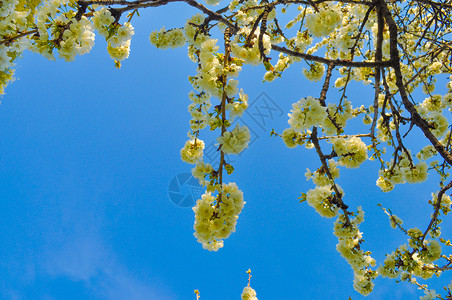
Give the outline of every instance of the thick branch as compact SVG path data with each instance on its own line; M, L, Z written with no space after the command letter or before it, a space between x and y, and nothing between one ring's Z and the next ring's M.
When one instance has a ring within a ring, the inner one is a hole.
M366 67L370 68L381 67L388 67L392 65L392 61L370 62L357 62L346 60L336 59L338 60L333 60L313 55L298 52L276 45L272 45L272 49L276 51L281 52L293 56L302 58L310 61L314 61L326 64L332 63L336 66L360 67Z
M426 137L428 139L438 152L446 161L450 165L452 165L452 156L437 139L430 130L427 121L422 118L408 98L407 92L403 83L403 76L401 71L399 54L397 46L398 44L397 39L398 31L397 26L386 4L383 0L379 0L379 6L381 9L386 22L388 24L390 36L390 58L391 66L394 68L397 86L404 105L411 115L412 120L422 131Z

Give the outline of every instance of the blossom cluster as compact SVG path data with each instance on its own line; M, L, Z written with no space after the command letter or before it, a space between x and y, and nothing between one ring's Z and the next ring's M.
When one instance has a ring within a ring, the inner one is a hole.
M359 226L364 220L364 212L359 206L356 217L350 220L350 224L347 224L346 219L344 214L341 214L334 223L334 233L338 238L339 242L336 247L339 253L345 258L352 268L354 272L354 288L363 295L368 295L372 290L374 286L373 279L377 276L376 272L369 269L370 266L376 266L376 261L370 256L370 252L366 252L361 249L362 237L362 232L359 231Z
M341 197L345 194L338 185L334 183L334 179L339 177L339 170L337 167L337 163L331 158L329 162L330 173L332 178L328 177L326 170L320 168L313 173L308 168L305 174L307 180L312 180L316 186L314 189L310 189L306 194L306 200L309 205L315 209L317 213L324 217L331 218L337 215L339 208L336 201L336 197ZM333 186L335 186L339 194L337 194Z
M288 124L295 130L304 131L315 125L322 124L327 116L326 108L322 106L318 100L313 97L309 96L302 99L296 103L292 105L293 109L290 111L292 112L288 114L289 118Z
M247 147L250 140L250 133L248 127L244 126L241 126L237 124L235 128L231 131L226 131L220 138L219 136L217 140L221 146L222 151L227 154L237 154L243 151Z
M258 300L256 291L252 288L250 286L246 286L243 290L241 295L241 299L244 300Z
M180 151L181 159L186 162L191 164L195 164L197 162L202 158L203 154L203 150L205 146L204 141L203 141L199 139L191 139L187 141L186 142L184 146Z
M442 252L440 244L436 240L422 241L421 243L422 233L418 228L413 228L407 231L410 237L409 244L415 251L409 249L408 245L404 244L400 246L394 251L386 256L383 264L377 270L380 276L391 278L400 278L402 280L410 280L415 282L415 276L425 279L431 278L435 273L433 262L439 259Z
M318 12L314 13L311 8L306 17L306 26L308 30L313 36L318 37L322 37L327 36L337 27L338 27L342 20L340 7L341 6L337 5L332 7L320 7Z
M412 159L405 154L398 157L398 161L395 163L393 159L388 163L388 167L384 169L379 171L379 177L376 183L379 188L384 192L388 192L392 190L396 184L409 183L419 183L423 182L427 179L428 173L428 166L426 162L421 160L416 164L413 163Z
M159 30L160 31L155 31L150 34L150 41L155 47L163 49L171 48L175 48L182 47L185 43L185 37L183 29L174 29L166 31L164 27Z
M77 55L82 55L90 52L94 44L95 35L93 34L94 28L92 22L86 17L76 18L77 11L76 10L77 4L72 0L52 0L43 5L39 6L36 13L36 18L38 33L33 39L31 50L41 54L50 59L54 59L53 51L56 49L60 57L68 61L73 61Z
M365 143L358 137L350 137L348 138L335 138L332 140L333 148L339 157L338 162L342 165L348 168L358 168L367 158L367 148Z
M212 251L216 251L223 246L223 240L229 237L232 232L234 232L238 217L244 206L243 194L234 182L227 185L223 184L219 192L218 196L214 196L209 192L203 194L197 202L193 210L195 212L194 235L204 248Z

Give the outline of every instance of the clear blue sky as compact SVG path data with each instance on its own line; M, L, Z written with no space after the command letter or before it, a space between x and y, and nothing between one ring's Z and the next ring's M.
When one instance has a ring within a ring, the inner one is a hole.
M313 170L320 164L313 150L285 148L281 140L268 136L273 127L280 133L287 125L287 115L292 103L307 95L318 96L321 84L311 84L301 77L301 65L292 66L282 80L262 85L263 67L246 68L239 77L240 85L256 104L263 106L262 91L284 111L262 121L245 114L243 119L254 132L255 141L236 161L234 174L230 177L243 191L247 203L238 221L237 230L216 254L202 249L193 236L194 215L191 209L177 206L169 199L168 188L174 177L190 171L191 167L180 160L179 152L185 141L190 117L187 110L189 86L187 77L194 74L196 66L186 57L186 49L160 51L149 44L149 32L161 27L182 26L181 16L192 12L179 4L166 8L148 10L133 22L135 30L130 58L122 63L122 70L115 69L101 37L97 36L95 47L90 54L78 57L73 63L53 62L27 52L17 66L17 80L7 88L0 110L0 298L8 299L195 299L193 289L200 289L201 299L238 299L247 281L246 269L252 268L252 284L261 299L364 299L352 288L353 272L335 248L337 241L332 232L332 220L322 219L306 203L299 204L297 198L313 186L303 177L307 167ZM427 225L430 211L426 201L437 185L435 179L417 186L398 186L391 194L383 194L375 185L378 166L367 161L361 170L343 170L339 183L346 192L345 202L352 207L362 204L367 219L361 228L365 239L364 248L372 251L379 264L383 261L385 252L390 252L407 240L400 232L393 230L377 203L391 208L409 227L415 224ZM417 299L421 293L412 286L378 278L374 292L367 299ZM349 99L362 104L372 97L372 91L356 89ZM451 276L446 273L440 281L431 280L432 287L441 292L441 284L449 283ZM452 233L451 222L444 222L442 228L446 237ZM180 193L185 195L191 191L185 186Z

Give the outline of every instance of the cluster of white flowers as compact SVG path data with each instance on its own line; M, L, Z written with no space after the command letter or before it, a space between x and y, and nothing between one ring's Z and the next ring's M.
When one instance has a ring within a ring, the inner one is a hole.
M112 59L119 62L127 58L128 58L130 50L131 38L134 33L134 29L130 23L126 21L122 26L118 24L113 24L113 34L107 39L108 45L107 49Z
M437 298L441 296L438 294L437 294L435 290L424 290L425 295L424 296L420 296L419 300L428 300L439 299Z
M243 92L242 88L239 93L239 96L237 101L233 101L230 103L226 104L226 105L225 109L230 112L229 113L230 120L234 120L236 116L237 117L241 117L246 109L248 108L248 95Z
M210 38L202 31L200 27L195 25L200 25L202 24L204 20L204 16L203 15L198 13L193 16L187 20L185 25L184 28L185 35L188 43L198 47L206 40Z
M241 295L241 299L244 300L258 300L256 291L252 288L249 286L245 286L243 290Z
M370 252L366 252L361 249L360 245L362 241L362 232L359 231L359 226L364 220L364 212L359 206L358 208L356 217L350 220L351 224L347 226L345 217L342 213L335 222L334 225L334 233L338 238L337 251L348 261L354 272L354 289L363 295L368 295L372 290L374 286L373 279L377 276L376 272L369 269L370 266L375 266L376 262L370 255Z
M58 47L59 58L63 58L67 61L73 61L76 55L82 55L90 52L94 44L95 34L94 36L92 23L84 16L78 22L75 18L69 19L63 16L65 15L60 15L61 18L56 18L55 22L69 22L65 24L69 26L69 29L65 29ZM54 38L56 32L58 32L57 26L52 25L51 30L55 30L54 33Z
M443 214L446 215L451 211L452 201L450 196L446 194L443 194L441 200L441 204L440 208ZM432 199L431 201L432 205L436 205L438 196L438 193L432 193L431 195Z
M421 107L427 111L432 112L441 112L445 107L445 105L442 100L442 96L437 94L436 94L426 98L425 99L420 105L420 107Z
M410 228L407 232L410 237L409 244L413 250L409 250L408 246L404 244L400 246L394 251L391 254L387 255L383 265L380 266L377 270L380 276L391 278L397 278L400 276L400 280L410 280L415 283L416 279L412 275L427 279L431 277L435 274L433 262L439 259L442 252L440 244L435 240L426 240L422 241L423 234L422 231L417 228Z
M398 269L396 265L396 262L398 258L398 256L396 251L395 251L390 254L386 255L383 266L379 266L377 270L380 276L390 278L396 278L402 273Z
M323 168L324 167L321 167L314 172L312 173L308 168L306 174L305 172L305 176L307 180L311 180L312 178L313 183L318 186L331 186L333 183L330 178L328 178L327 174ZM331 175L333 179L339 178L340 174L339 168L338 167L338 163L333 160L335 159L329 159L328 164L329 170Z
M311 172L308 168L305 174L306 180L312 180L316 186L314 189L310 189L306 194L306 200L309 205L315 209L317 213L324 217L331 218L337 215L339 208L336 204L336 198L344 195L343 190L336 183L336 187L341 195L337 195L333 187L334 182L329 178L326 171L322 167L313 172ZM337 168L338 164L331 158L328 162L329 170L333 180L339 177L339 169Z
M178 28L172 29L168 31L164 27L157 31L157 30L151 33L149 38L151 43L156 47L161 49L174 48L182 47L185 43L185 39L184 30Z
M338 161L342 165L348 168L358 168L367 158L367 148L365 143L358 137L351 137L347 138L336 138L332 139L333 148L336 153L339 157Z
M251 27L243 27L236 35L231 43L231 48L233 55L243 60L247 64L258 65L261 61L261 56L259 48L259 43L258 39L259 35L259 29L255 30L254 36L251 40L251 44L246 46L246 42L243 38L247 38L251 32ZM270 37L266 34L264 34L262 40L265 55L270 55L271 45Z
M90 20L83 16L78 20L75 17L77 12L75 9L77 6L74 1L64 0L51 0L42 5L37 9L36 18L38 32L38 36L34 38L33 43L30 47L31 50L41 54L50 59L54 59L53 50L57 49L59 56L67 61L73 61L76 55L80 55L89 53L93 46L95 36L93 32L94 28Z
M208 125L208 121L209 117L208 112L211 106L210 99L210 94L203 92L197 94L192 91L189 94L189 98L193 102L187 107L192 117L190 121L190 127L193 132L199 131L199 130L204 128Z
M412 163L405 153L399 157L398 161L394 166L394 161L392 160L387 164L387 168L379 171L379 177L376 183L380 188L383 192L388 192L392 190L396 184L411 183L419 183L423 182L427 179L428 173L428 166L426 162L421 160L416 164Z
M347 121L353 118L353 109L350 101L345 101L339 106L329 102L327 111L328 115L324 120L322 124L322 133L333 135L342 132L346 125Z
M121 26L120 24L114 22L115 20L110 11L110 10L105 7L101 7L101 9L94 12L92 20L95 28L98 32L101 35L105 38L108 43L107 50L113 60L120 62L129 57L131 39L134 34L134 30L132 26L128 21Z
M395 229L396 229L398 225L399 226L403 224L403 221L397 216L393 214L389 216L390 224L391 227Z
M320 80L322 78L325 71L325 67L324 65L320 63L315 62L310 64L310 69L308 70L304 68L303 71L303 73L308 80L313 81L315 82Z
M244 206L243 195L242 191L240 191L235 183L230 183L227 185L223 184L219 195L215 198L210 192L206 192L197 202L193 210L195 212L194 235L203 246L203 248L213 251L217 251L218 249L223 247L223 240L229 237L232 232L234 232L238 217ZM221 194L221 200L219 203L217 198Z
M281 77L282 72L286 70L289 67L292 60L289 56L286 56L281 53L280 52L279 58L275 66L273 67L268 71L264 74L264 81L271 82L277 78L277 77Z
M30 14L30 10L24 7L20 7L18 0L2 0L0 7L0 38L5 38L12 37L24 31L28 28L28 23L27 18ZM4 93L4 89L9 82L13 80L14 69L13 68L15 59L19 57L23 51L27 48L27 41L25 37L17 38L8 43L0 44L0 95Z
M222 151L227 154L238 154L248 147L248 144L250 140L250 134L249 130L247 126L240 126L238 123L235 128L231 131L226 131L222 136L217 138L217 141L220 143Z
M311 45L313 40L311 36L309 35L307 30L302 32L301 31L297 31L297 33L295 37L293 39L294 42L296 47L301 51L305 51L307 47L307 46Z
M205 146L204 142L201 140L196 138L194 139L187 140L184 146L180 151L181 159L185 162L192 164L194 164L202 158L203 154L203 150Z
M200 46L197 52L200 66L197 70L197 75L191 78L193 87L199 92L204 91L213 96L221 99L223 92L226 92L228 97L232 97L238 93L238 81L234 79L229 79L224 87L223 85L222 76L224 75L236 77L241 70L240 61L232 57L232 62L225 68L221 63L217 52L220 48L216 46L217 40L215 39L206 39Z
M288 113L289 119L288 123L292 128L299 131L303 131L313 126L317 125L322 124L327 116L326 108L322 106L318 100L313 97L309 96L304 98L297 102L292 105L293 108L289 114Z
M110 11L110 10L105 7L101 7L101 9L94 12L92 17L91 20L93 23L94 28L97 30L100 35L107 39L108 38L110 33L113 29L112 30L112 25L115 20Z
M199 180L199 183L203 186L208 186L208 192L209 190L210 192L209 187L212 188L214 187L209 184L211 183L206 180L206 176L209 176L213 170L212 166L208 163L204 163L203 161L199 161L195 164L197 165L192 169L192 176Z
M440 258L442 251L441 247L438 241L434 240L430 240L428 241L424 241L424 249L420 251L420 257L424 262L429 263L433 262Z
M334 201L335 194L333 190L332 186L324 185L326 186L317 186L313 189L309 190L306 195L307 203L315 209L317 213L324 217L331 218L336 216L339 208L333 203Z
M437 152L433 145L428 145L424 147L416 154L416 157L420 160L426 160L432 157L437 154Z
M283 131L282 136L283 141L287 147L291 148L295 148L297 145L301 143L301 137L302 139L301 133L297 131L292 128L288 128Z
M211 39L202 28L204 17L199 14L189 19L184 28L185 39L189 45L188 54L191 60L198 64L197 74L188 78L196 92L190 92L189 97L192 101L188 108L192 118L190 125L191 131L188 135L193 139L198 137L200 130L209 125L211 130L221 128L222 135L217 138L222 153L231 154L237 154L247 148L250 140L250 132L248 128L237 124L234 129L228 130L235 117L241 116L248 105L248 97L243 91L238 89L238 81L229 77L237 77L242 68L243 60L228 54L219 53L218 39ZM223 246L223 239L227 238L235 229L236 222L244 204L242 192L238 189L235 183L225 185L222 181L221 172L232 173L233 167L224 160L217 170L202 161L202 149L197 148L193 153L183 150L189 148L187 144L180 152L187 153L188 159L182 155L184 161L197 164L192 170L193 176L198 179L201 185L206 186L206 192L193 209L195 213L195 236L205 249L216 251ZM151 34L151 41L158 47L172 43L167 41L170 31L162 31ZM211 111L211 97L217 98L221 103ZM212 195L218 193L217 197Z
M311 34L316 37L322 37L327 36L337 27L338 27L342 20L340 6L336 5L337 6L325 7L320 7L319 12L313 13L312 9L308 9L306 17L306 26Z

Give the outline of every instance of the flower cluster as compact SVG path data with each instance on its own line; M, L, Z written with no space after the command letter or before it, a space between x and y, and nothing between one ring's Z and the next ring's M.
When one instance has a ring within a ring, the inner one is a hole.
M149 38L151 43L156 47L161 49L174 48L182 47L185 43L185 39L184 30L178 28L166 31L164 27L157 31L157 30L151 33Z
M193 46L199 47L205 40L209 39L208 35L201 29L199 25L201 25L205 19L203 15L198 13L193 16L187 20L185 25L184 27L184 31L186 38L187 42L192 45L192 49L193 51ZM191 56L192 60L194 59Z
M383 264L377 270L380 276L391 278L397 278L400 276L401 280L406 280L411 278L411 281L415 281L414 275L426 279L432 277L435 273L434 264L431 263L438 260L442 252L440 244L436 240L425 241L421 241L423 234L418 228L412 228L407 231L410 237L409 244L414 250L410 250L406 244L400 246L390 254L386 256Z
M21 6L17 0L2 0L0 7L0 39L7 39L15 36L21 32L26 31L29 25L28 19L32 10ZM0 95L4 94L4 89L9 82L13 80L14 69L13 68L15 61L27 47L26 37L12 39L7 43L0 44ZM32 6L33 2L31 0L29 6Z
M241 295L241 299L244 300L258 300L256 291L252 288L249 286L245 286L243 290Z
M288 123L292 128L299 131L303 131L315 125L322 124L327 116L326 108L322 106L318 100L313 97L309 96L302 99L296 103L292 105L293 108L289 114L288 113L289 119Z
M338 161L342 165L348 168L358 168L367 158L367 148L365 143L358 137L351 137L347 138L335 138L332 140L333 148L336 153L339 157Z
M317 213L324 217L331 218L336 216L339 208L334 204L334 199L336 195L335 194L331 186L326 185L324 186L317 186L313 189L309 190L306 195L307 203L315 209Z
M322 37L327 36L337 27L338 27L341 22L341 12L339 6L334 6L330 7L320 7L319 12L313 13L311 8L308 15L307 13L306 20L306 26L311 34L316 37Z
M183 161L192 164L194 164L202 158L205 145L203 141L199 139L191 139L187 141L186 142L184 146L180 151L180 154Z
M227 185L223 184L218 196L213 196L210 192L206 192L197 202L193 210L195 212L194 235L203 246L203 248L213 251L217 251L218 249L223 247L223 239L228 238L232 232L235 232L235 228L238 217L244 206L243 195L242 191L240 191L235 183L230 183Z
M75 1L65 0L54 0L48 2L37 9L36 18L37 23L38 35L33 37L33 44L30 49L50 59L54 59L53 50L56 49L60 57L68 61L73 61L76 55L80 55L89 53L93 46L95 36L93 32L94 28L90 20L83 16L80 19L76 18L76 5Z
M323 64L315 62L310 65L310 69L309 70L305 69L303 69L303 73L308 80L313 81L315 82L320 80L322 78L325 71L325 67Z
M261 59L261 55L259 47L259 29L255 30L254 35L249 44L248 45L245 39L251 34L251 28L247 27L243 27L237 34L231 44L232 53L237 57L244 60L246 64L256 65L260 63ZM270 55L271 44L269 36L265 33L262 40L265 55Z
M222 136L217 138L217 141L220 143L222 151L227 154L237 154L243 151L247 147L250 140L250 133L248 127L237 124L235 128L231 131L226 131Z
M369 269L370 266L375 266L375 260L370 256L371 252L366 252L361 249L360 245L362 241L362 232L359 231L359 226L364 220L364 212L359 206L356 217L350 220L350 224L347 226L345 215L341 214L334 224L334 233L338 238L339 242L336 247L339 253L345 258L352 268L354 272L354 289L363 295L368 295L372 290L374 286L373 279L377 276L376 272Z
M108 43L107 48L108 53L110 54L111 58L118 62L122 61L129 57L131 37L134 35L134 29L130 22L126 22L123 26L116 22L109 9L105 7L101 7L101 9L94 12L92 20L95 28L98 32L101 35L105 38Z
M396 184L411 183L419 183L424 182L427 178L428 172L428 166L425 161L421 161L415 165L405 154L399 157L398 161L395 165L392 159L388 164L388 168L383 170L379 170L379 177L376 183L380 188L383 192L388 192L392 190Z
M347 121L353 118L353 109L350 101L345 101L340 105L338 105L331 103L328 104L327 112L328 114L321 125L322 125L322 132L325 134L332 134L330 135L338 134L342 132L346 126Z
M199 183L203 186L208 186L208 191L209 191L214 187L206 180L206 176L212 175L211 174L213 170L212 166L208 163L204 163L203 161L199 161L195 164L197 165L192 169L192 176L199 180Z
M204 92L196 93L192 91L189 94L189 98L193 102L187 107L192 117L192 120L190 120L190 127L193 132L196 132L204 128L208 125L209 116L208 112L211 106L210 99L210 95Z

